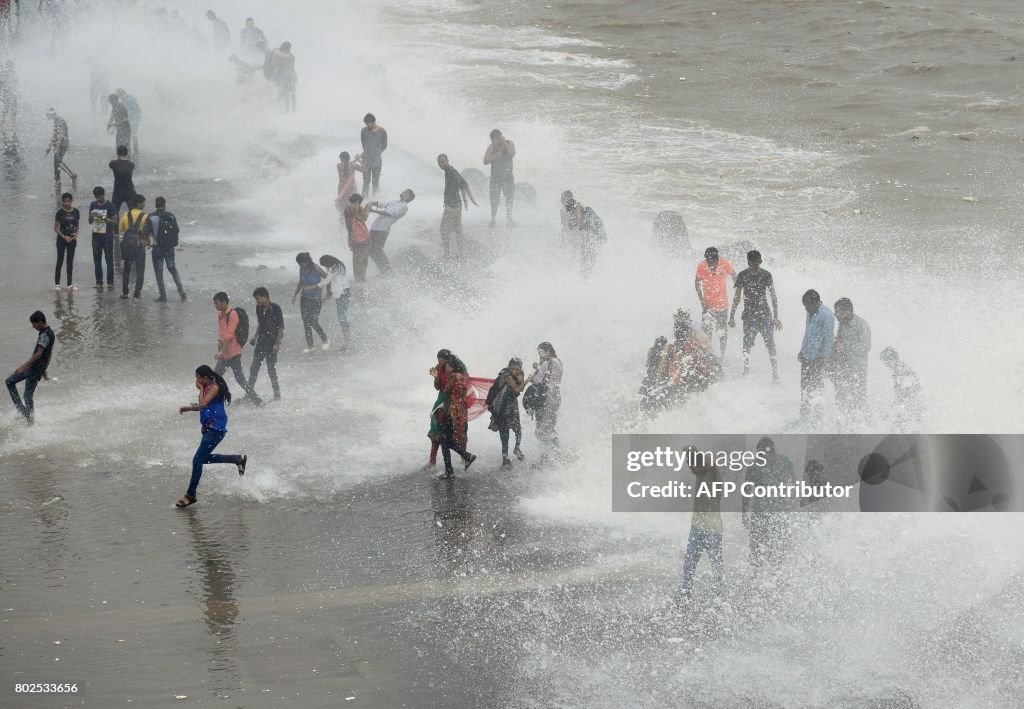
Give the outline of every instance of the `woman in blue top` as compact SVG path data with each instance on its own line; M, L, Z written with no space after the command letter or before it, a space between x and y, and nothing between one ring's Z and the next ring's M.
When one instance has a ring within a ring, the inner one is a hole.
M322 289L320 285L321 281L327 277L327 273L314 263L308 252L302 252L295 257L300 269L300 277L292 299L292 305L301 292L300 309L307 346L303 351L304 355L312 352L313 344L312 331L315 330L322 340L321 350L327 351L330 346L330 341L318 321L322 306Z
M182 414L192 411L200 411L202 439L193 459L191 480L186 495L175 503L178 508L188 507L197 501L197 487L201 478L204 464L231 463L236 464L239 475L244 475L247 461L247 455L227 455L213 454L213 450L218 446L227 434L227 423L228 419L225 406L231 402L232 397L225 380L206 364L196 368L196 387L200 393L198 403L181 407L178 412Z

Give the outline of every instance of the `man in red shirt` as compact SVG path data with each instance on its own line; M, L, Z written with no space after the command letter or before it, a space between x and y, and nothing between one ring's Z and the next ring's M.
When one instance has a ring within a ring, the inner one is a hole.
M243 372L241 360L242 344L236 336L236 332L240 322L240 316L229 304L229 296L224 292L218 292L213 299L214 306L218 313L218 348L214 370L218 375L222 375L229 367L232 371L236 380L246 393L245 400L260 406L262 402L248 382Z
M735 269L728 259L720 258L718 249L712 246L706 249L703 261L697 266L695 278L695 287L702 309L702 330L710 340L714 330L719 331L721 356L724 358L727 342L729 301L726 277L731 276L734 284L736 279Z

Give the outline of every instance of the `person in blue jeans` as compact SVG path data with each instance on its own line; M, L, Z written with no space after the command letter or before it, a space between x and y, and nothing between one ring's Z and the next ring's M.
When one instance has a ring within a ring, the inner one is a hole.
M696 479L693 484L694 494L694 504L679 597L679 601L686 602L690 599L695 573L701 556L706 554L711 564L714 580L714 596L720 598L724 595L724 564L722 550L722 538L723 528L720 510L721 498L716 494L704 495L700 494L701 483L708 483L708 491L714 491L713 483L721 482L717 467L699 459L703 454L690 446L687 450L693 457L690 468Z
M223 455L212 453L226 436L228 418L225 406L231 403L231 393L225 380L207 365L201 365L195 370L196 386L200 393L198 403L181 407L178 412L182 414L192 411L199 411L202 436L200 444L193 458L191 480L186 494L175 503L178 508L188 507L197 501L197 489L205 464L231 463L236 465L239 475L244 475L247 462L247 455Z
M34 351L30 359L16 369L5 381L6 386L17 410L31 425L34 420L34 392L40 380L47 378L47 371L55 342L55 335L48 325L44 314L40 311L34 311L29 318L32 326L38 333ZM24 394L24 403L18 392L16 386L20 381L25 381Z

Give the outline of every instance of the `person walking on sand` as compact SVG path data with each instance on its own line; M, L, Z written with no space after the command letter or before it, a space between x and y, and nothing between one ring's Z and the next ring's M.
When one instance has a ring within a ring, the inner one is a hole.
M200 392L198 402L180 407L179 414L194 411L199 411L202 437L192 461L192 473L188 489L184 496L176 502L176 507L185 508L197 502L197 488L203 473L203 466L207 464L235 464L240 476L245 474L247 462L247 454L236 455L213 454L213 452L226 436L228 420L226 405L231 403L232 397L227 384L223 378L207 365L201 365L195 371L195 386Z
M32 326L38 333L34 350L32 356L4 381L18 413L25 417L30 425L34 422L34 392L40 380L47 379L47 371L52 355L55 339L53 331L47 324L45 316L41 311L36 311L31 314L29 319ZM20 381L25 381L24 394L24 403L18 392L16 386Z
M315 265L309 253L304 251L296 256L296 261L300 269L299 280L291 301L294 306L296 300L301 294L300 309L306 343L303 354L310 354L313 350L313 343L312 332L316 331L322 341L321 349L326 352L330 347L330 342L319 322L319 317L322 307L322 291L321 282L327 275L326 271Z

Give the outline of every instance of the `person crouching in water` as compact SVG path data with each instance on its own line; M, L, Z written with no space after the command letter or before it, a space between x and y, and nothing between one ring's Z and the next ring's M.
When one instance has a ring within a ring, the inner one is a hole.
M513 452L520 462L526 458L521 451L522 433L518 398L525 384L521 358L512 358L506 367L499 372L488 394L487 405L492 416L489 429L499 433L501 444L503 469L511 469L512 465L508 455L509 437L510 430L515 433L516 440Z
M225 406L231 402L232 397L226 381L209 366L201 365L195 371L195 384L200 393L198 403L182 406L179 410L180 415L192 411L199 411L200 417L202 439L193 459L191 480L186 494L175 503L178 508L188 507L197 501L197 489L205 464L227 463L236 465L239 475L244 475L247 462L247 455L222 455L212 453L226 436L228 418Z
M720 360L699 340L692 326L689 312L679 309L674 316L674 342L668 345L658 377L668 381L670 401L683 402L690 393L703 391L720 379L722 372Z
M646 360L646 373L639 390L640 404L640 410L646 414L652 414L665 408L668 387L667 368L664 364L667 351L668 340L663 336L658 336L649 351Z
M471 464L476 460L476 456L467 452L468 434L468 414L466 404L468 381L468 373L465 365L453 352L446 363L447 381L445 391L447 398L447 408L439 411L442 415L440 444L445 470L435 476L439 479L450 478L454 473L451 460L452 449L461 456L464 462L464 470L468 470Z

